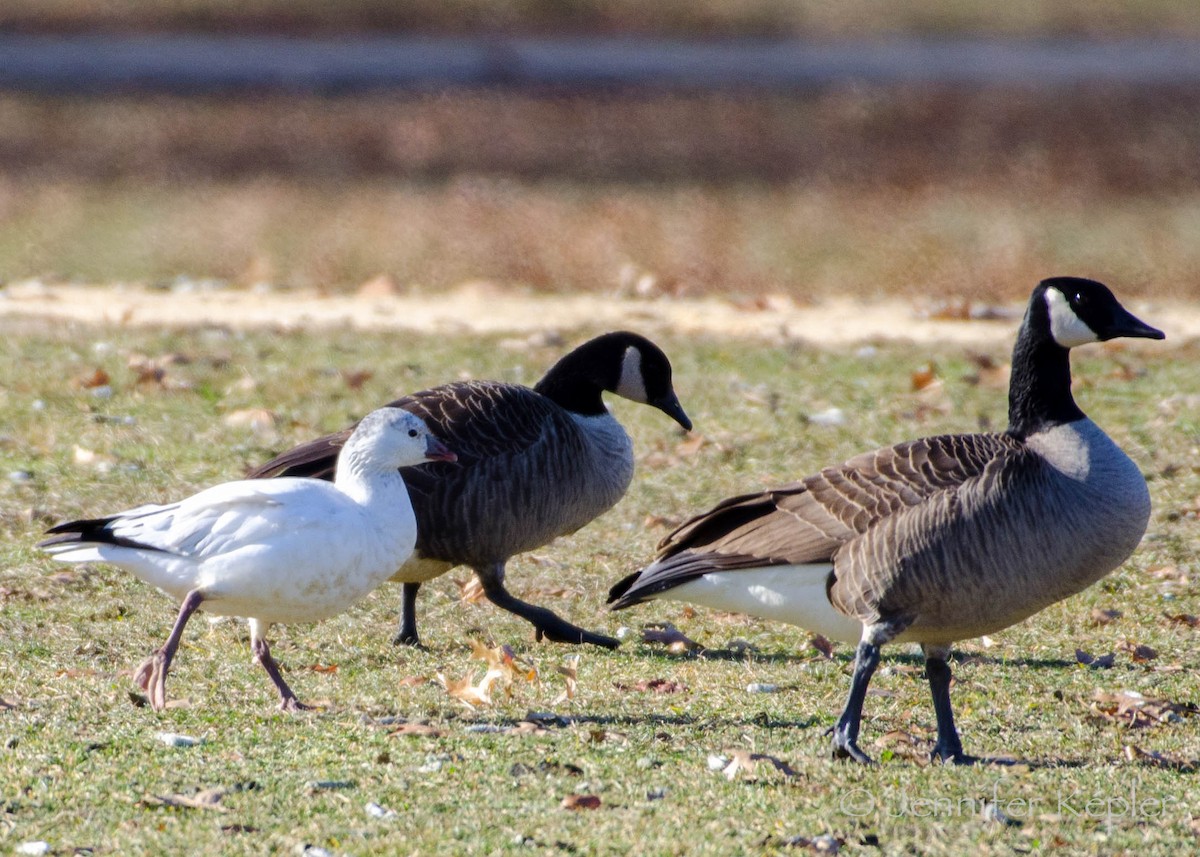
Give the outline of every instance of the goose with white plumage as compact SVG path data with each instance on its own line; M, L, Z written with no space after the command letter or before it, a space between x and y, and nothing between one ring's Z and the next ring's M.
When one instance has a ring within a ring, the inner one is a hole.
M139 667L134 676L156 711L166 706L165 680L187 621L198 608L220 616L237 616L249 619L252 654L272 678L284 710L306 709L283 678L264 638L272 624L319 621L341 613L381 584L411 555L417 538L416 520L399 468L431 461L453 461L455 456L418 416L398 408L382 408L365 416L339 452L334 482L312 479L244 480L220 484L171 505L146 505L105 517L64 523L51 528L39 546L62 562L105 562L124 568L182 604L168 641Z

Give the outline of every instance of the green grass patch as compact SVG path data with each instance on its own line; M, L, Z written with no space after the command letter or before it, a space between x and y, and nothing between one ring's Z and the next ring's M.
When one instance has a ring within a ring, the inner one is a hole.
M27 323L5 322L0 368L0 701L0 844L47 840L57 852L295 853L307 844L335 853L771 853L824 834L838 838L847 853L1185 853L1194 848L1200 744L1194 716L1138 728L1111 720L1095 694L1128 692L1194 705L1198 629L1168 617L1200 614L1195 555L1200 413L1191 399L1197 348L1173 344L1078 352L1079 402L1148 473L1155 509L1146 541L1125 566L1096 587L988 640L959 646L954 699L966 749L1019 764L958 769L927 766L934 719L918 657L904 647L889 648L867 704L862 746L883 762L872 770L831 761L825 735L844 701L852 652L840 646L826 659L799 629L662 602L613 615L602 608L607 586L649 558L665 524L731 493L791 479L861 450L924 434L1004 425L1004 391L968 381L976 366L962 349L891 345L834 352L729 340L659 339L677 367L677 389L705 442L689 445L662 414L618 400L613 406L634 437L640 467L626 500L583 531L509 565L512 591L608 634L625 625L634 632L619 651L579 650L577 694L561 701L568 647L533 643L528 625L485 604L461 603L453 573L422 589L419 617L427 651L391 647L400 589L386 585L348 613L322 624L274 630L274 652L301 699L328 701L323 712L297 716L278 714L271 683L250 661L245 623L192 621L167 688L190 703L158 715L131 702L129 670L166 637L176 609L168 600L117 568L59 566L31 548L49 522L176 497L239 474L290 444L336 427L401 392L469 375L532 383L565 347L448 335L232 332L223 328L158 332ZM540 683L518 682L490 708L470 710L447 695L433 677L481 676L483 665L468 658L471 637L506 645L538 666ZM643 622L671 621L706 650L678 655L636 639ZM729 779L708 762L737 751L774 756ZM162 382L139 382L130 357L168 355ZM225 423L230 413L270 410L275 426L258 431ZM933 359L941 386L913 393L912 374ZM570 811L560 804L571 793L599 796L599 809ZM1116 657L1108 670L1077 665L1076 650ZM808 417L836 406L846 415L841 426L813 425ZM398 719L429 724L439 735L397 735ZM155 736L165 731L204 739L194 747L170 747ZM375 373L355 389L341 372L366 368ZM199 808L210 789L225 790L214 808ZM108 376L107 395L93 386L98 368ZM749 693L751 683L777 685L775 693ZM636 689L659 679L675 692ZM534 711L540 725L512 730ZM1097 625L1094 610L1121 614Z

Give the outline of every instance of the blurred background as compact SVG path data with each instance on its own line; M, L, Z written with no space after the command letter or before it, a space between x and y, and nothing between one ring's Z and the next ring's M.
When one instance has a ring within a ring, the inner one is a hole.
M532 291L664 296L793 297L909 295L1018 300L1043 276L1064 273L1100 277L1129 295L1197 300L1200 293L1200 5L1192 0L1008 0L1004 2L825 0L409 0L6 0L0 7L0 280L173 283L184 277L235 287L352 291L381 277L402 292L433 292L475 280Z

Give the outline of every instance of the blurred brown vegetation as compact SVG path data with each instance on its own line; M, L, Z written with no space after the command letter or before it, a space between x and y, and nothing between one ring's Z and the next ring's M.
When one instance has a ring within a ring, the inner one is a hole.
M1002 3L981 3L964 0L892 0L886 4L871 0L553 0L265 0L7 0L0 7L0 29L15 31L152 31L175 30L309 34L393 31L451 32L596 33L746 36L865 36L912 33L1059 36L1199 35L1200 6L1190 0L1013 0Z
M1041 276L1069 272L1112 280L1126 294L1200 297L1200 93L1188 89L1076 88L1068 91L847 86L791 96L743 93L573 96L562 93L467 92L353 99L290 98L190 99L162 97L89 99L0 97L0 278L169 281L178 275L343 291L384 272L403 287L437 289L476 279L541 290L670 295L787 293L800 299L840 294L950 294L992 299L1017 299Z

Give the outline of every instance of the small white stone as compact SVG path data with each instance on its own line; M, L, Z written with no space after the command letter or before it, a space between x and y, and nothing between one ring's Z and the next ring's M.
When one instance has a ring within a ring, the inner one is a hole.
M845 414L842 409L835 407L831 407L826 410L811 414L808 417L809 422L815 425L824 426L840 426L846 423L846 419Z
M816 837L811 840L810 847L813 851L819 854L837 854L840 848L840 841L835 837L828 834L824 834Z
M707 757L707 766L710 771L720 771L726 768L729 764L729 760L723 756L713 754Z
M20 844L15 849L15 853L21 855L44 855L50 853L51 847L49 843L45 841L29 841Z
M204 739L177 733L165 732L157 732L154 737L162 743L170 747L192 747L204 743Z
M628 626L620 626L616 632L616 637L621 640L628 638L634 631Z
M374 818L381 819L386 819L395 817L398 813L375 802L370 802L365 805L365 810L368 815Z
M755 682L747 685L745 690L749 693L777 693L780 689L779 685L768 683L759 683Z

